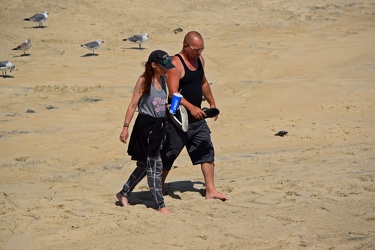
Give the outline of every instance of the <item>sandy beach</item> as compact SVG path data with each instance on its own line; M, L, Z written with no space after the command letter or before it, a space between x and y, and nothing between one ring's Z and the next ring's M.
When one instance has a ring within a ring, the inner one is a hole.
M343 0L291 1L261 0L215 1L131 1L91 0L41 1L0 0L2 8L0 12L0 61L10 60L16 67L7 77L0 77L0 249L298 249L375 249L375 49L375 2L370 0L356 1ZM142 64L153 50L162 49L173 55L181 50L183 37L190 29L200 32L205 40L205 71L221 114L218 120L208 120L215 149L215 187L230 198L225 202L205 199L203 177L199 166L192 165L184 150L167 178L168 195L164 200L173 214L163 215L156 212L145 179L136 187L127 207L119 207L115 196L136 165L126 153L127 146L118 139L136 80L143 71ZM50 15L42 28L23 19L46 10ZM123 39L146 31L150 38L141 47ZM105 40L94 56L80 45L97 39ZM11 50L29 38L33 44L24 57L22 51ZM283 137L274 135L283 129L289 133Z

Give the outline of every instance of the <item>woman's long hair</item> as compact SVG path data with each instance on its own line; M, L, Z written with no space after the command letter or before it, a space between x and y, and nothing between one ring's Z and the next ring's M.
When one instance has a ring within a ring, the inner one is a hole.
M151 64L151 62L146 62L145 65L145 70L142 76L144 78L144 82L142 88L142 94L144 94L149 95L150 93L151 86L152 82L152 79L154 75L154 69Z

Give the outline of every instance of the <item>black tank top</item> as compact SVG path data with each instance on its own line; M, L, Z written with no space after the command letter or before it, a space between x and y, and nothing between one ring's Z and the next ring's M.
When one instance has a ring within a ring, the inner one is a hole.
M178 56L184 67L184 71L185 71L184 77L180 79L179 84L179 90L181 94L188 101L195 106L201 108L202 98L202 82L204 75L204 70L200 58L198 61L198 67L195 71L191 71L187 66L184 61L180 54L175 55Z

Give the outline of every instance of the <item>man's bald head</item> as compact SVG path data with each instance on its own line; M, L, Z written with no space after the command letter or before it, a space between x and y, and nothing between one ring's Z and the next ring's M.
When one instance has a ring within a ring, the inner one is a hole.
M185 35L184 42L186 44L194 44L198 41L202 41L203 40L202 36L197 32L195 31L191 31L189 32Z

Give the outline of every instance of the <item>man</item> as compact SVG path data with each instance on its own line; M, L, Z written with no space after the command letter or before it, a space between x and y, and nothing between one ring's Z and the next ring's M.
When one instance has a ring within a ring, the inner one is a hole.
M214 149L211 141L209 128L205 120L206 114L201 108L202 96L206 99L212 109L217 107L209 85L204 73L204 60L201 54L204 49L204 42L202 37L197 31L190 31L185 36L181 52L173 57L172 63L176 66L167 73L168 77L167 84L169 92L169 98L173 97L173 93L181 93L183 97L181 103L188 112L189 124L188 131L184 132L175 125L168 118L167 127L167 138L166 142L163 146L161 154L163 163L163 187L167 176L175 160L178 156L183 148L186 147L191 160L194 165L201 164L201 169L203 174L206 187L206 199L219 199L223 201L228 199L225 195L217 191L214 185ZM219 116L215 116L214 118L215 122Z

